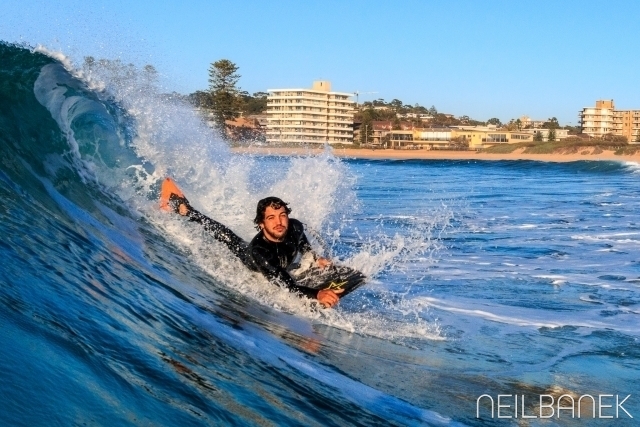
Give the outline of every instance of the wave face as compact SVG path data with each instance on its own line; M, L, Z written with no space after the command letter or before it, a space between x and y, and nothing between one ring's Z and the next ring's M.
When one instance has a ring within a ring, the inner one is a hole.
M197 228L157 211L158 182L167 174L174 176L190 197L192 203L249 238L255 201L267 194L281 194L315 232L314 245L376 274L399 249L378 250L378 260L363 263L349 258L362 253L355 244L336 245L344 218L357 204L348 167L329 155L289 160L234 157L188 106L157 93L145 74L117 61L99 61L74 69L65 57L42 50L0 43L0 193L2 280L0 291L2 394L0 418L3 425L149 424L153 425L268 424L362 424L431 422L449 424L448 418L353 379L334 366L344 349L336 344L323 354L326 333L350 336L356 328L372 327L372 335L388 333L374 322L340 311L317 313L304 302L249 272ZM416 324L405 329L407 334L438 334ZM340 411L328 411L327 402L339 402Z
M529 401L552 389L580 394L638 394L638 372L640 208L637 164L609 162L546 164L534 162L388 161L339 160L330 155L285 158L233 155L187 105L158 91L152 75L117 61L93 61L76 68L61 54L0 43L0 286L0 421L1 425L484 425L491 420L476 418L476 398L483 394L526 394ZM248 271L222 247L194 225L157 210L158 183L167 175L173 176L197 208L251 239L255 200L275 194L290 202L295 217L305 221L315 249L371 276L370 282L331 310L314 311L309 304ZM624 406L635 416L640 410L634 402ZM560 418L559 425L577 425Z

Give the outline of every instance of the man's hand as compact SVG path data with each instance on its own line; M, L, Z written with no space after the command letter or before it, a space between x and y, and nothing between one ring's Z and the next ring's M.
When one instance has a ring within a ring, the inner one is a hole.
M325 258L319 257L316 262L319 268L324 268L332 264L333 263L329 260Z
M338 303L339 299L339 294L344 293L344 289L333 290L327 289L323 289L318 292L317 296L317 300L326 308L330 308L334 305Z

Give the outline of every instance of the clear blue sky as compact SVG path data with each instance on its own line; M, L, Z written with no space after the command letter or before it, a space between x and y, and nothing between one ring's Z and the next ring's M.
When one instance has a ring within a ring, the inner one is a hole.
M540 1L514 0L494 1L466 0L342 1L336 0L306 1L230 1L181 1L1 0L0 40L57 48L79 63L85 55L122 60L140 65L153 64L161 74L166 89L186 93L207 88L209 63L226 57L240 66L240 87L251 93L272 88L309 87L314 79L331 80L334 90L346 92L378 92L360 95L360 101L382 98L388 101L397 98L408 104L435 105L439 111L485 120L496 116L504 122L525 114L537 120L556 116L562 124L576 124L578 111L600 99L613 99L619 109L640 109L640 1Z

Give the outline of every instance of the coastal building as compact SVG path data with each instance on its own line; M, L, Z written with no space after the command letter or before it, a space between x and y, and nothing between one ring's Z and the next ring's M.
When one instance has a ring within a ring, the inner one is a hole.
M370 123L371 129L364 145L376 147L385 147L389 146L389 134L395 126L399 130L406 131L410 131L416 128L414 123L406 121L402 121L398 123L394 123L393 121L371 121ZM367 132L366 128L367 124L359 123L354 123L354 141L360 143L361 139L360 133Z
M250 116L248 117L239 117L233 120L225 120L226 130L227 137L232 141L244 143L261 143L265 141L265 130L260 124L259 120Z
M532 132L524 131L509 131L497 128L493 125L487 126L454 126L448 127L405 130L392 130L388 132L389 148L415 148L432 150L443 149L450 149L455 146L461 147L466 146L471 150L478 149L500 144L533 141L534 136Z
M335 92L331 91L331 83L327 81L314 81L311 89L269 89L267 100L267 128L266 137L267 143L278 143L353 144L353 118L354 102L349 98L354 94Z
M626 137L628 142L632 143L636 143L640 142L640 110L616 110L615 105L613 100L597 100L595 107L584 107L579 114L579 121L581 126L582 132L592 137L601 138L609 134Z
M533 120L528 116L524 115L520 117L520 120L522 128L523 129L536 129L541 128L545 121L543 120Z
M485 126L452 126L453 131L452 138L467 141L470 149L478 149L500 144L517 143L522 142L533 141L533 133L527 130L513 131L509 131L503 128L498 128L494 125L489 125Z
M613 132L614 100L598 100L595 107L585 107L579 114L579 119L582 130L582 132L593 137L600 137Z
M533 136L538 132L540 132L542 137L543 142L549 140L550 129L542 128L535 129L525 129L521 131L529 134ZM565 139L569 136L569 130L565 129L555 129L555 140L558 141ZM516 141L511 141L514 142Z
M265 114L255 114L251 115L248 115L247 118L255 121L256 126L266 131L267 125L267 115Z
M429 114L425 113L406 113L404 114L398 113L397 112L396 117L401 118L408 118L419 119L422 121L428 121L434 119L432 118L434 117Z

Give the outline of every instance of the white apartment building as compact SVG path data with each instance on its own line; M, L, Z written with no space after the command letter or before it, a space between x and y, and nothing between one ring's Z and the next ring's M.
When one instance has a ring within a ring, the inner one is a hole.
M614 129L614 104L613 100L598 100L595 107L589 107L583 108L579 115L582 132L594 137L601 137L609 133L613 133Z
M613 100L598 100L595 107L587 107L583 108L579 115L582 132L593 137L602 137L608 134L626 137L629 143L640 143L640 110L616 110Z
M311 89L269 89L267 100L267 128L266 137L267 143L280 143L353 144L353 124L354 102L349 98L354 94L346 93L332 92L330 81L314 81Z

